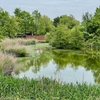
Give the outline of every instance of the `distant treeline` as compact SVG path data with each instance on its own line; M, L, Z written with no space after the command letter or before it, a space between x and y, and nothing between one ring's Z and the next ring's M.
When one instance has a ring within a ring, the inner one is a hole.
M0 38L7 38L5 37L15 38L18 34L22 34L24 37L26 33L30 33L33 35L44 35L46 36L46 40L53 46L57 48L64 49L68 48L73 49L80 49L84 47L94 47L98 46L99 48L100 42L100 20L99 22L100 16L100 7L97 7L93 15L88 12L84 13L82 16L82 22L79 21L75 19L73 15L64 15L58 16L52 20L47 16L45 15L41 15L41 13L37 10L35 10L31 13L28 12L19 8L15 8L13 16L8 13L8 12L3 10L3 8L0 8Z

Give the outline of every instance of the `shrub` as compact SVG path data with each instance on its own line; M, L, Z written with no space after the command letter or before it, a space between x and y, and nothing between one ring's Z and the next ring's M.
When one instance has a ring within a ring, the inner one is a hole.
M27 45L31 45L35 44L35 40L31 39L4 39L6 40L2 40L2 42L0 44L0 49L4 52L8 52L6 53L12 54L17 57L23 57L28 56L28 52L26 46Z
M32 39L28 39L30 40L23 40L18 42L22 45L35 45L35 43L36 41Z
M50 33L46 33L45 38L47 43L48 42L50 41L52 37Z
M0 50L0 72L1 72L6 75L11 74L11 73L17 64L16 59L13 55L10 55L6 53L2 53Z
M28 55L25 48L21 48L19 49L10 49L6 50L6 52L14 55L17 57L24 57Z
M47 43L47 41L45 40L39 40L38 43Z

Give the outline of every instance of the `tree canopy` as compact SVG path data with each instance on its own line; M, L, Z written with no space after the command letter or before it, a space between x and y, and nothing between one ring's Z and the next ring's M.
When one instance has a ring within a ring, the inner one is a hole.
M75 19L73 15L63 15L55 17L52 21L48 16L44 15L43 15L37 10L35 10L31 13L27 12L29 11L22 10L19 8L15 8L14 13L14 15L10 15L8 12L3 10L3 8L0 8L0 38L11 37L9 38L14 38L18 35L16 34L21 34L25 35L28 31L29 32L34 35L45 35L47 42L48 42L53 46L57 48L66 49L66 48L77 49L81 49L85 44L85 46L91 44L95 45L96 44L100 45L100 20L99 22L100 16L100 7L97 7L93 15L88 12L84 13L82 16L82 22L79 21Z

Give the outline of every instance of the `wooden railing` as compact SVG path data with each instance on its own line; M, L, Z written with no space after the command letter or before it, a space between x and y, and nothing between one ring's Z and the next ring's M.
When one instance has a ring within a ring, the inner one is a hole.
M43 35L26 35L26 39L34 39L41 40L45 40L45 36Z

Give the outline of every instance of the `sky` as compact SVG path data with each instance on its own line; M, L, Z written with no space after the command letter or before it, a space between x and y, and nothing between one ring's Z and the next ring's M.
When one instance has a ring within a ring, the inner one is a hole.
M96 8L100 6L100 0L0 0L0 7L4 9L4 10L9 12L12 16L15 8L20 8L21 10L25 10L31 13L35 10L38 10L42 15L46 15L52 19L56 18L57 16L66 15L64 14L68 15L72 14L76 19L81 21L83 13L88 12L94 14Z

